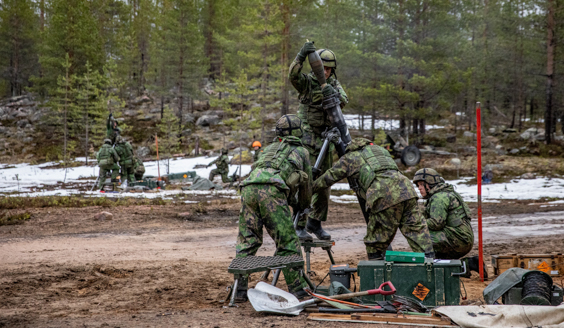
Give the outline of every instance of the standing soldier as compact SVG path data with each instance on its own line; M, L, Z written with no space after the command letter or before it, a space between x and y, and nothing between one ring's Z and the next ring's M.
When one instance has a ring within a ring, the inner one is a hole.
M260 142L258 141L254 141L252 145L252 146L254 149L253 162L257 162L259 158L260 153L262 152L261 148L262 146Z
M134 173L135 181L139 181L143 179L143 176L145 172L145 168L143 163L141 159L139 157L135 156L134 157L134 162L133 171Z
M107 173L111 173L111 180L113 184L117 181L117 177L119 173L119 166L116 164L120 161L120 157L112 146L112 141L109 139L104 139L104 143L100 149L97 154L97 160L99 168L99 181L98 186L101 191L103 191L103 187L105 183Z
M113 116L113 114L110 114L107 120L107 138L111 140L113 145L117 142L117 138L121 133L121 128L118 127L117 122Z
M212 181L216 175L221 175L223 183L232 182L228 176L229 170L229 160L227 154L227 149L223 148L221 150L221 155L215 160L207 165L207 168L214 164L216 164L216 168L211 171L209 175L209 180Z
M310 162L314 163L320 152L323 142L321 133L332 126L328 116L322 105L323 97L331 95L338 91L341 109L348 103L348 97L336 77L335 71L337 66L336 56L330 49L318 49L318 53L323 62L327 84L323 89L312 71L308 74L301 73L303 63L309 54L317 50L312 42L306 42L301 49L290 67L289 78L292 84L299 94L300 105L298 111L298 116L302 120L303 136L302 141L310 155ZM312 206L313 210L310 214L307 223L307 231L315 234L318 239L330 240L330 235L322 229L321 222L327 220L328 209L330 194L330 188L315 191L312 198ZM329 169L332 165L334 147L331 145L319 169L322 173ZM306 222L301 221L299 225L302 229Z
M445 259L458 259L469 253L473 247L474 237L471 225L471 212L459 193L454 190L453 186L445 182L436 170L428 168L424 168L417 171L412 182L416 184L422 196L426 200L424 213L433 244L434 249L438 258Z
M382 147L373 145L371 141L363 138L355 138L347 147L346 152L333 167L326 172L314 182L313 191L327 189L336 182L348 177L358 179L360 186L360 194L366 201L366 210L369 214L369 222L367 226L367 233L364 239L369 260L378 260L384 258L385 251L392 241L399 227L414 252L425 252L426 257L434 257L431 239L427 226L418 208L417 202L418 196L409 179L400 173L396 164L387 150Z
M280 256L301 255L300 243L293 227L289 205L294 207L294 211L308 208L311 198L311 168L308 151L304 148L300 139L302 132L300 119L295 115L285 115L278 120L276 126L277 141L266 147L258 162L253 165L254 168L250 175L241 185L241 199L242 205L239 218L239 231L236 249L236 258L255 255L263 241L263 225L276 244L276 254ZM303 289L306 285L304 278L300 276L298 269L283 269L284 275L289 291L299 298L308 295ZM236 299L245 301L248 279L247 277L239 279Z
M119 136L117 139L117 143L115 147L116 152L120 157L120 161L122 181L123 181L127 178L128 184L134 183L135 179L133 171L133 149L130 143L126 141L123 137Z

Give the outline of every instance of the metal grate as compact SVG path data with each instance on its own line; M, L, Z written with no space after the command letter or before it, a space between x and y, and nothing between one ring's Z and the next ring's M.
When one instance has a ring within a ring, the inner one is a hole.
M292 255L290 256L250 256L233 259L228 268L228 272L233 273L246 274L254 272L265 271L268 269L278 268L282 267L286 268L302 266L304 265L304 259L299 255Z

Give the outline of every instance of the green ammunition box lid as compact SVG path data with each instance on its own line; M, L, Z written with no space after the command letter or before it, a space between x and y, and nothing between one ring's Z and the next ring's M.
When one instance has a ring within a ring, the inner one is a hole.
M392 251L386 251L385 260L388 262L392 262L415 263L424 263L425 261L425 254L423 253L408 252Z

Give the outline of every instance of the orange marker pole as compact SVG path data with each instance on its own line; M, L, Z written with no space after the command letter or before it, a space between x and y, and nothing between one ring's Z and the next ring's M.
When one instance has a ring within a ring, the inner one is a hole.
M157 181L161 181L160 174L160 164L159 160L158 143L158 137L159 136L155 135L156 146L157 158L158 173L158 177ZM158 184L157 189L160 189L160 187Z
M481 106L480 102L477 102L476 114L477 124L477 183L478 213L478 226L479 248L479 270L480 278L482 282L484 281L483 252L482 222L482 200L481 196L482 192L482 171L481 164L482 166L481 153Z

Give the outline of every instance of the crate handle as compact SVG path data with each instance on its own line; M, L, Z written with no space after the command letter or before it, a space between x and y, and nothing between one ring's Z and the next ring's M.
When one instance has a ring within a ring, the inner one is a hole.
M462 276L466 274L467 273L466 262L464 261L463 260L462 265L463 271L459 273L451 273L451 276Z

